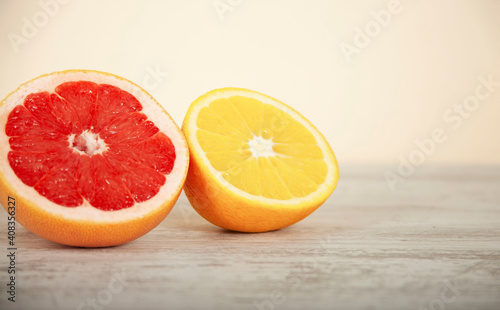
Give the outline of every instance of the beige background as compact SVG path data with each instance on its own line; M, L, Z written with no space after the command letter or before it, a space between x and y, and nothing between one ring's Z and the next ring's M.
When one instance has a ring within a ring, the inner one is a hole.
M493 80L500 82L500 1L422 1L401 0L397 12L391 15L391 20L372 37L370 43L347 61L341 49L341 43L354 45L353 38L357 28L376 27L372 13L387 9L388 1L271 1L267 0L129 1L67 1L63 4L50 0L40 1L51 4L46 14L38 1L1 0L0 5L0 97L4 97L21 83L44 73L72 68L96 69L123 76L147 88L180 125L190 102L211 89L228 86L245 87L268 94L294 107L312 121L324 134L332 146L341 164L382 163L394 165L417 149L414 140L430 138L433 129L442 128L448 138L425 157L424 164L439 163L465 164L500 163L500 85L455 129L442 118L453 105L462 103L480 84L478 78L492 76ZM23 36L23 29L35 18L40 26L20 44L12 44L13 36ZM148 73L156 68L165 73L156 80ZM228 10L219 15L214 5Z

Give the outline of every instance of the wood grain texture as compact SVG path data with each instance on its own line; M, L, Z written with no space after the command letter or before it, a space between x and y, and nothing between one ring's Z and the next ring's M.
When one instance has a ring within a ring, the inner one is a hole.
M62 246L39 238L23 228L17 226L17 300L15 304L7 301L7 213L1 212L0 246L3 254L0 259L1 309L301 309L500 309L500 167L419 167L414 175L391 191L384 178L385 167L347 167L342 170L338 188L326 203L307 219L289 228L269 233L249 234L229 232L213 226L198 216L183 195L172 212L162 224L144 237L119 247L99 249L85 249Z

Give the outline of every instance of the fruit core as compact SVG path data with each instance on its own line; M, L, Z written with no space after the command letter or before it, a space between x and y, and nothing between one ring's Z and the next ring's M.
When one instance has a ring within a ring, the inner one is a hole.
M276 156L276 154L273 150L273 146L274 144L272 140L273 139L264 139L263 137L259 136L254 136L248 143L251 152L253 157L272 157Z
M81 134L75 135L73 134L69 136L69 143L73 148L76 151L81 154L85 153L90 156L97 154L102 154L106 149L106 144L103 139L100 138L98 134L92 132L85 129Z

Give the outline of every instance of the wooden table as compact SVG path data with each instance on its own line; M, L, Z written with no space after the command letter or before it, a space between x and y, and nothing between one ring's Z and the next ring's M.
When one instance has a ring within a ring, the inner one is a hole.
M269 233L249 234L229 232L211 225L196 214L182 195L172 212L162 224L146 236L122 246L102 249L85 249L62 246L37 237L20 226L17 230L17 295L15 304L7 301L7 244L6 213L2 212L1 239L2 255L0 260L1 284L0 309L290 309L500 309L500 167L421 167L393 192L386 183L383 172L389 169L394 172L397 167L368 167L344 167L337 190L323 206L305 220L289 228Z

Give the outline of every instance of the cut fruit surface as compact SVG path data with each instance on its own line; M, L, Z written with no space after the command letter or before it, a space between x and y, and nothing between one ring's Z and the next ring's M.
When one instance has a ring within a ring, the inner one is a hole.
M7 196L17 201L16 220L31 231L47 239L65 244L80 246L104 246L120 244L135 239L155 227L169 212L179 195L186 176L189 158L186 142L180 130L163 108L148 94L132 82L110 74L94 71L70 70L42 76L22 85L5 99L0 106L0 163L1 167L0 180L1 204L7 209Z
M190 168L185 186L186 195L197 212L215 225L232 230L253 232L273 230L288 226L302 219L311 213L329 197L335 188L338 180L338 166L334 155L328 143L315 127L296 111L275 99L250 90L234 88L227 88L214 90L202 96L192 103L184 120L183 127L191 153Z

